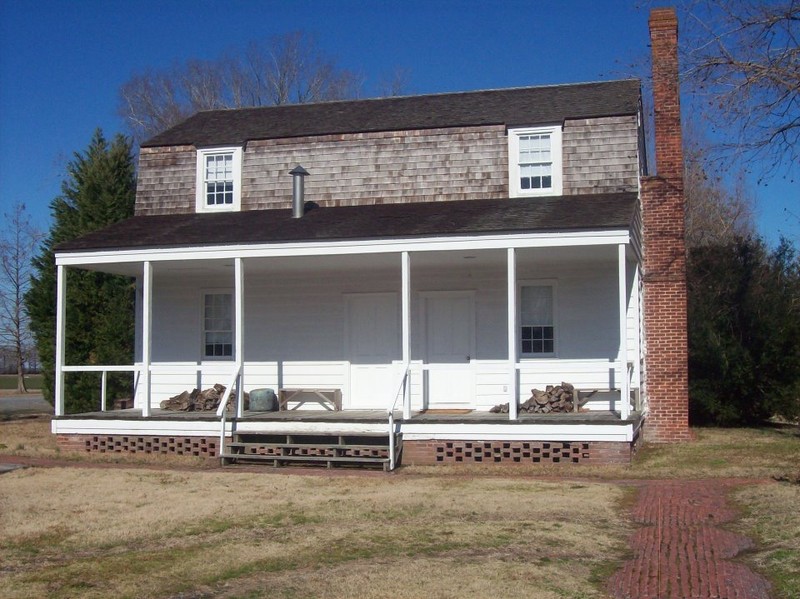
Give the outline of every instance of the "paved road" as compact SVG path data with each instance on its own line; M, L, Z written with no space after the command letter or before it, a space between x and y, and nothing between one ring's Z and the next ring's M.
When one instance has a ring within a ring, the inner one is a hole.
M5 419L16 416L32 414L39 414L44 413L49 414L53 414L53 408L48 402L44 400L41 394L37 393L30 393L25 395L0 395L0 419Z

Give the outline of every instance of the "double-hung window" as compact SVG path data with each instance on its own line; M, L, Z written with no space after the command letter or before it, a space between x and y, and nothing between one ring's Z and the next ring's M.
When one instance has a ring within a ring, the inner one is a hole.
M509 192L512 197L519 197L541 195L560 195L562 192L561 127L538 127L522 129L510 129L508 133L509 145Z
M197 150L197 211L235 211L240 209L241 187L241 159L242 151L240 147Z
M523 284L520 290L520 348L523 356L554 355L556 350L555 343L555 293L553 284Z
M233 294L226 292L204 292L203 297L203 358L219 359L231 358L233 354L234 331L233 326Z

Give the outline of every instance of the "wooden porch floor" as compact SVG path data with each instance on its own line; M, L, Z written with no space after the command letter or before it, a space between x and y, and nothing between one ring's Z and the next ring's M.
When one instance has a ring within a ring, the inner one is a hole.
M467 413L449 414L413 411L410 419L403 419L401 411L395 411L395 421L426 424L508 424L529 425L534 424L605 425L618 425L622 423L638 423L641 419L640 412L632 412L628 420L622 420L619 411L591 411L575 413L519 414L518 420L509 420L508 414L493 413L475 410ZM242 418L238 419L228 416L228 421L253 422L326 422L383 423L387 422L387 412L383 410L346 410L338 411L316 410L290 410L277 412L245 412ZM72 414L56 417L56 419L119 420L188 421L219 421L215 412L181 412L153 409L149 418L143 418L141 409L125 409Z

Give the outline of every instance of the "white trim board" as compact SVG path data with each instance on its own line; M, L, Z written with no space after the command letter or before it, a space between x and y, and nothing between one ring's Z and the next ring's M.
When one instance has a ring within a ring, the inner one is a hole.
M539 441L570 442L591 441L631 442L635 435L635 423L591 425L556 425L511 423L507 424L489 423L459 424L402 422L398 424L405 440L412 441L416 440L515 441ZM137 436L216 437L220 432L220 423L216 421L186 421L65 419L52 421L51 428L53 434L75 434L104 436L117 435ZM388 422L359 423L315 422L253 422L239 421L236 427L237 432L266 432L304 434L325 433L333 434L349 432L369 434L388 434ZM231 434L231 423L226 421L226 435Z
M617 230L586 232L524 233L509 235L484 235L419 238L398 238L386 240L307 242L272 244L224 245L175 248L148 248L128 250L110 250L79 252L60 252L56 254L56 265L74 266L183 260L198 260L243 258L365 254L440 251L522 248L562 247L630 244L630 234L627 229Z

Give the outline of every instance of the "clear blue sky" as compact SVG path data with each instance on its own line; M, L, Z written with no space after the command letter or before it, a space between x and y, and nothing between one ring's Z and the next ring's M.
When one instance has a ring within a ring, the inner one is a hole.
M26 203L40 227L49 227L49 203L59 192L68 159L86 147L95 128L101 127L108 137L125 128L117 113L118 89L135 72L166 67L192 57L216 58L224 51L299 28L314 35L322 51L342 67L359 73L364 77L363 96L373 95L378 82L399 67L409 71L409 93L424 93L614 79L629 74L625 66L648 52L647 9L637 9L635 0L525 0L406 0L397 2L358 0L249 1L169 0L103 0L57 1L0 0L0 159L1 213L20 201ZM759 230L773 243L780 233L800 241L800 166L788 175L751 188L757 199Z

